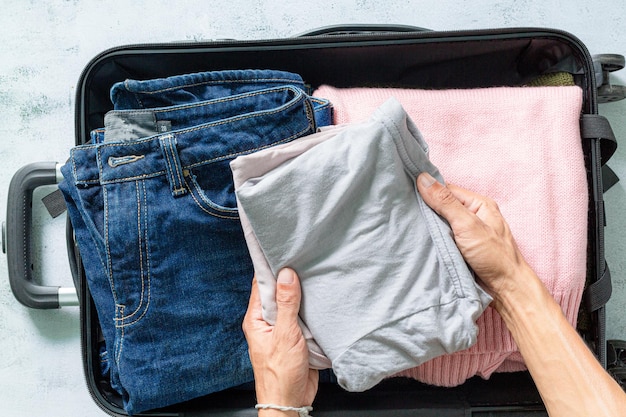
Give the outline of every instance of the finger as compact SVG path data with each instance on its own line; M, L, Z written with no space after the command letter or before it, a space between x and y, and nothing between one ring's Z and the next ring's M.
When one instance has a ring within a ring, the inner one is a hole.
M464 223L470 220L474 221L473 215L463 203L450 189L437 181L427 172L423 172L418 176L417 183L418 191L428 206L429 206L448 221L454 230L454 224ZM461 191L460 196L463 197L464 195Z
M486 206L489 200L487 197L481 195L461 187L457 186L453 184L447 184L446 186L459 201L470 211L475 214L482 208Z
M254 276L252 283L250 297L248 307L248 311L252 311L257 309L261 307L260 297L257 282L256 276Z
M280 270L277 279L276 297L277 309L277 315L275 327L280 328L288 329L292 326L297 324L297 319L300 307L301 297L301 292L300 283L296 273L291 268L285 268Z
M503 227L508 227L497 204L493 199L457 186L449 184L447 186L458 200L470 211L475 214L482 222L498 231L501 231Z
M244 317L243 327L245 333L247 326L253 325L259 321L264 321L262 315L262 310L259 292L257 283L256 276L253 278L250 297L248 305L248 308Z

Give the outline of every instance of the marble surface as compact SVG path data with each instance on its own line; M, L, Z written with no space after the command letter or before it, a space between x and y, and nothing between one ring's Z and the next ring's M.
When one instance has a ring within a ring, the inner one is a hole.
M295 35L306 30L334 24L363 23L412 25L440 30L527 26L558 28L575 34L586 44L592 54L611 53L626 55L626 2L619 0L604 1L601 6L584 0L561 1L527 0L485 1L336 0L332 1L232 0L227 2L210 0L105 0L0 0L0 52L0 216L5 217L8 186L12 176L20 166L37 161L64 161L73 142L75 85L84 66L101 51L121 44L183 40L282 38ZM0 258L0 415L8 417L57 416L104 416L88 394L81 372L78 311L74 308L46 311L34 311L19 305L10 291L7 275L6 256ZM613 274L614 294L607 308L607 333L610 338L626 338L626 220L626 144L622 146L609 164L623 180L605 195L608 224L606 231L606 255ZM71 285L64 241L64 218L48 219L39 205L35 207L37 272L44 284ZM610 120L618 139L626 137L626 101L601 105L600 112ZM613 82L626 85L626 70L613 74Z

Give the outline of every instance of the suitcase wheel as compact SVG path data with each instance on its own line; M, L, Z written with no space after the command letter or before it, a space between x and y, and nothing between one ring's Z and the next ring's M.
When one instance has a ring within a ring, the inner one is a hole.
M626 60L623 55L615 54L601 54L597 55L593 55L593 61L598 61L601 65L603 70L610 72L618 71L624 68L626 64Z
M614 102L626 98L626 86L618 85L610 85L604 84L598 88L597 98L600 103Z
M599 103L605 103L618 101L626 98L626 87L619 85L611 85L609 73L623 69L626 64L626 60L623 55L613 54L601 54L593 56L594 65L596 69L596 79L598 87L597 95Z

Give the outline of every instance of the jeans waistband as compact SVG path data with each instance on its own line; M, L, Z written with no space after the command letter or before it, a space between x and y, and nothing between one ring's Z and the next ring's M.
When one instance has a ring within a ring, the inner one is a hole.
M310 92L300 75L284 71L270 70L224 70L195 73L148 80L128 80L114 84L110 92L110 97L116 109L146 108L173 105L194 101L200 101L220 96L224 96L279 85L294 85L301 88L308 94ZM206 91L210 91L211 96L206 96Z
M284 105L270 106L257 103L261 108L255 108L254 111L184 129L127 142L113 142L75 147L71 152L70 160L76 184L86 186L141 179L167 174L172 180L173 192L184 170L210 163L232 159L237 156L288 141L315 131L315 125L311 100L302 90L287 85Z
M282 86L203 101L166 107L132 110L115 110L108 112L105 116L105 127L104 140L108 142L140 139L173 130L177 130L232 117L239 115L243 109L260 108L267 108L284 104L286 94L293 94L294 86ZM323 124L330 115L328 100L314 98L310 97L314 112L316 121Z

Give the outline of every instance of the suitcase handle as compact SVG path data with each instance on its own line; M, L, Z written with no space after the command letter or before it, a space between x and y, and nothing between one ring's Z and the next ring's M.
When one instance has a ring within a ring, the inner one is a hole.
M316 36L343 35L350 34L383 33L395 33L399 32L403 33L410 32L427 32L432 30L430 29L407 25L396 25L374 24L355 24L353 25L332 25L310 30L297 35L295 37Z
M12 291L16 299L25 306L37 309L54 309L63 306L78 305L78 300L75 288L37 285L33 280L31 252L32 197L34 189L40 186L58 183L62 177L60 173L58 164L54 162L36 162L24 166L15 173L10 183L7 204L7 220L3 227L3 248L6 252L8 265L9 279Z

